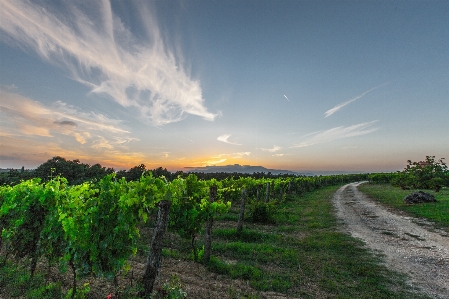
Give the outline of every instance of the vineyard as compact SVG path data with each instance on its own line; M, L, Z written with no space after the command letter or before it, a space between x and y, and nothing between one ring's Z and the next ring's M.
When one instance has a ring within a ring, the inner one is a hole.
M29 261L29 274L33 277L38 261L45 260L49 268L57 266L61 272L71 271L73 278L72 287L65 296L69 298L82 298L89 288L77 285L80 278L88 275L107 278L116 284L118 275L130 270L129 259L138 254L141 227L151 224L154 228L152 243L148 245L145 274L139 280L140 284L139 297L149 297L153 290L154 281L159 272L162 253L162 239L167 228L189 241L194 260L207 265L210 261L212 244L211 236L214 217L225 214L232 206L239 206L240 214L236 231L241 234L244 221L270 223L279 203L287 200L291 196L309 192L326 186L368 179L368 175L269 178L255 179L247 177L201 180L194 174L169 180L163 177L154 177L151 172L146 172L137 180L129 182L113 173L95 182L89 182L68 186L66 178L56 177L44 183L39 179L30 179L14 186L4 186L0 188L0 219L2 256L0 262L4 264L12 257ZM202 249L195 243L204 229L205 237Z

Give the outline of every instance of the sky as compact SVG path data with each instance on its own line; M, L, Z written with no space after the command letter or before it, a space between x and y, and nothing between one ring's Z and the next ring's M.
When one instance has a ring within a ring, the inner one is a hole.
M449 1L268 1L264 0L190 1L112 1L0 0L0 168L34 168L55 156L124 170L144 163L148 169L162 167L172 171L192 167L240 164L295 171L389 172L404 169L407 160L420 161L428 155L449 159Z

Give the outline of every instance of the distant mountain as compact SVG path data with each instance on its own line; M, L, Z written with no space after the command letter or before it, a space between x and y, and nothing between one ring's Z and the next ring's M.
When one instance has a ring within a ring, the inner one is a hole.
M262 166L255 166L245 165L233 164L235 165L217 166L193 167L185 167L187 170L187 172L192 172L215 173L223 172L230 173L266 173L270 172L275 175L281 174L300 175L314 175L312 174L304 174L286 170L268 169Z

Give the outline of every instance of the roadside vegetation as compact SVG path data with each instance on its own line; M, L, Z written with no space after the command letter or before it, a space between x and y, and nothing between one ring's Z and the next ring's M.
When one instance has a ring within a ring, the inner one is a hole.
M363 184L359 186L359 190L382 203L393 208L404 211L415 217L425 218L444 228L449 232L449 188L444 188L437 192L431 190L421 189L403 190L399 187L395 187L390 184ZM435 196L437 202L431 203L425 203L410 205L404 203L404 197L416 191L424 191Z
M402 172L398 172L395 177L391 181L392 185L399 187L404 190L417 189L431 189L438 193L443 187L449 187L449 173L448 168L443 158L436 160L434 156L426 156L425 161L413 162L410 160L407 161L408 164Z
M369 176L370 184L363 184L358 188L366 194L384 204L393 208L404 211L415 217L425 218L433 222L438 226L444 228L449 231L449 171L443 157L438 160L433 156L426 156L425 161L413 162L409 159L406 166L403 171L395 173L385 174L373 174ZM404 202L405 197L410 194L419 191L424 191L431 194L436 198L437 202L409 205Z

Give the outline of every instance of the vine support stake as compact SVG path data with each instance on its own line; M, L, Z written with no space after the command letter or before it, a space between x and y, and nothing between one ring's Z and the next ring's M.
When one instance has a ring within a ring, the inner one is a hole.
M266 194L265 203L268 203L269 201L270 186L270 182L267 182L266 187Z
M163 200L159 202L157 222L154 230L149 254L147 258L144 275L143 274L142 282L144 289L139 295L145 298L150 298L156 278L161 264L162 254L162 248L163 238L168 225L171 202L167 200Z
M237 228L237 234L240 234L242 230L244 219L244 215L246 199L246 189L242 189L241 202L239 218Z
M203 263L205 264L209 263L211 255L212 239L213 215L211 214L208 219L206 223L205 243L204 248ZM211 186L210 189L210 202L212 203L216 201L217 197L217 186Z

